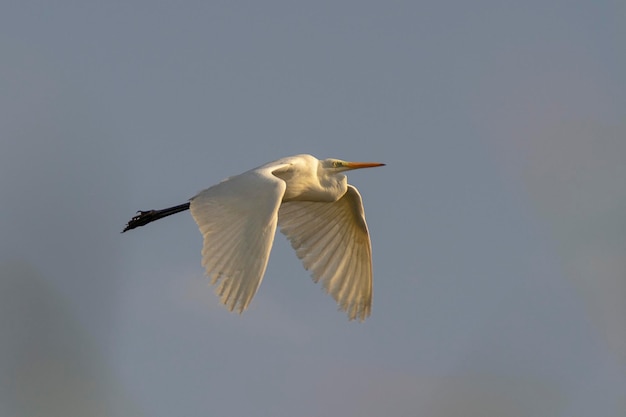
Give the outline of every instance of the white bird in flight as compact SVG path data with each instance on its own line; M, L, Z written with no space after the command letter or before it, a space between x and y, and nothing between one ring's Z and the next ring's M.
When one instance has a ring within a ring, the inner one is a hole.
M184 204L160 210L139 211L126 225L124 232L176 213L189 209L203 236L202 263L212 284L220 283L215 291L229 310L245 311L257 291L265 272L277 225L290 241L305 269L310 270L314 281L321 282L324 290L334 298L340 309L347 313L350 320L358 319L362 321L370 315L372 298L372 271L371 244L360 194L354 186L348 184L344 171L386 165L373 162L349 162L337 159L320 160L310 155L302 154L279 159L225 180L200 192Z

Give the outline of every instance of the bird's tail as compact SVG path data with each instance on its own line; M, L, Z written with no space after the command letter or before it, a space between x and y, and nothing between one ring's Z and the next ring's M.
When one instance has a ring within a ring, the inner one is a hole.
M122 233L127 231L138 227L143 226L149 223L174 214L190 209L190 203L188 202L183 204L160 210L138 211L138 214L131 219L127 224Z

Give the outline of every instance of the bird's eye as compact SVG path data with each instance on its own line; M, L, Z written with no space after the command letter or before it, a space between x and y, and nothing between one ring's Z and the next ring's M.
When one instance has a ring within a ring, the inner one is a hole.
M334 168L338 168L342 166L342 163L339 161L333 161L333 166Z

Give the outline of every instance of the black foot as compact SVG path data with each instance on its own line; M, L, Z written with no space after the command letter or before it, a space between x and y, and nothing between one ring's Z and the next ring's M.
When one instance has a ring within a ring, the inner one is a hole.
M127 224L122 233L127 231L138 227L143 226L159 218L155 216L157 214L157 210L150 210L148 211L137 211L138 215L134 216Z

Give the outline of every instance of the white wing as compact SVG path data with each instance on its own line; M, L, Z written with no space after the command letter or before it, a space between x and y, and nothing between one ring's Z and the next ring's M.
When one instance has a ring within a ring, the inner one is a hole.
M292 201L283 203L279 212L279 223L281 231L287 236L306 269L311 270L314 282L321 282L326 292L332 295L342 310L346 311L351 320L357 318L362 321L370 314L372 295L372 276L371 245L365 219L361 196L355 187L349 185L345 195L334 203L319 202Z
M212 284L220 283L215 292L221 297L221 301L231 310L236 309L241 313L245 310L258 289L266 268L276 229L278 211L286 186L285 182L275 177L267 170L256 169L228 179L201 192L190 200L190 211L203 236L202 263Z

